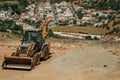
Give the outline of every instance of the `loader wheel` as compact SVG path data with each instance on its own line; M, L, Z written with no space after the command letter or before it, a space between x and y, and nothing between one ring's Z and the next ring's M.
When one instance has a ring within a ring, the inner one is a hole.
M40 58L38 54L35 54L33 57L35 67L36 66L39 64L40 60Z
M49 58L49 54L48 47L49 46L44 47L43 52L43 58L41 59L46 60Z

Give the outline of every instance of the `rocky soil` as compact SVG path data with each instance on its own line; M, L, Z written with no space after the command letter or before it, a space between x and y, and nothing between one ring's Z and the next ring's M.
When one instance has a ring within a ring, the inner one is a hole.
M97 41L77 40L68 40L60 39L62 40L56 39L49 39L48 42L51 42L51 56L48 60L44 61L42 61L40 65L36 66L32 71L18 70L4 69L0 68L0 80L34 80L32 79L39 80L120 80L120 42L116 42L108 41L107 42ZM0 64L1 66L4 59L4 55L8 56L12 55L10 54L15 51L17 46L20 44L19 40L4 39L0 40Z

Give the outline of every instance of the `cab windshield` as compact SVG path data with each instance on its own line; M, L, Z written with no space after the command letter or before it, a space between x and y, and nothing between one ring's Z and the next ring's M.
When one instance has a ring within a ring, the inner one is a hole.
M32 41L36 42L37 40L42 39L42 36L40 31L26 31L24 37L24 41Z

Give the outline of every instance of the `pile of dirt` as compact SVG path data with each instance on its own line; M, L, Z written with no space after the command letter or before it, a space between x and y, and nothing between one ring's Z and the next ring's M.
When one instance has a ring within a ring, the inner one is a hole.
M103 48L98 46L91 46L93 47L89 47L83 48L85 49L78 47L80 48L75 48L75 49L71 51L59 58L54 60L51 62L49 63L53 66L52 67L60 69L58 68L65 68L67 66L75 66L83 64L86 65L94 66L107 67L115 67L117 64L117 57Z

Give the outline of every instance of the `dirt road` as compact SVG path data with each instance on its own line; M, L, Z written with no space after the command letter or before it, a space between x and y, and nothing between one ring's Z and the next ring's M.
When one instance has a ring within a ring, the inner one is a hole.
M0 68L0 80L33 80L33 79L36 80L120 80L120 68L118 67L113 69L109 68L105 68L95 67L94 68L84 65L68 66L70 67L63 69L65 70L56 70L52 68L51 69L50 62L60 57L76 47L79 46L83 48L87 46L96 45L102 46L110 51L116 52L117 56L118 54L118 59L120 55L119 56L120 45L119 47L120 42L118 45L115 45L116 43L110 46L109 42L108 44L103 42L102 43L98 41L82 41L76 42L78 41L60 40L53 40L52 38L51 43L51 56L53 56L46 61L41 62L41 64L35 67L32 71L16 70L8 70ZM2 43L0 40L0 65L1 65L4 58L4 55L10 56L11 52L15 51L16 49L15 47L19 45L19 40L15 41L10 41L6 42L2 41ZM120 60L119 58L118 61ZM120 64L119 62L118 64Z

